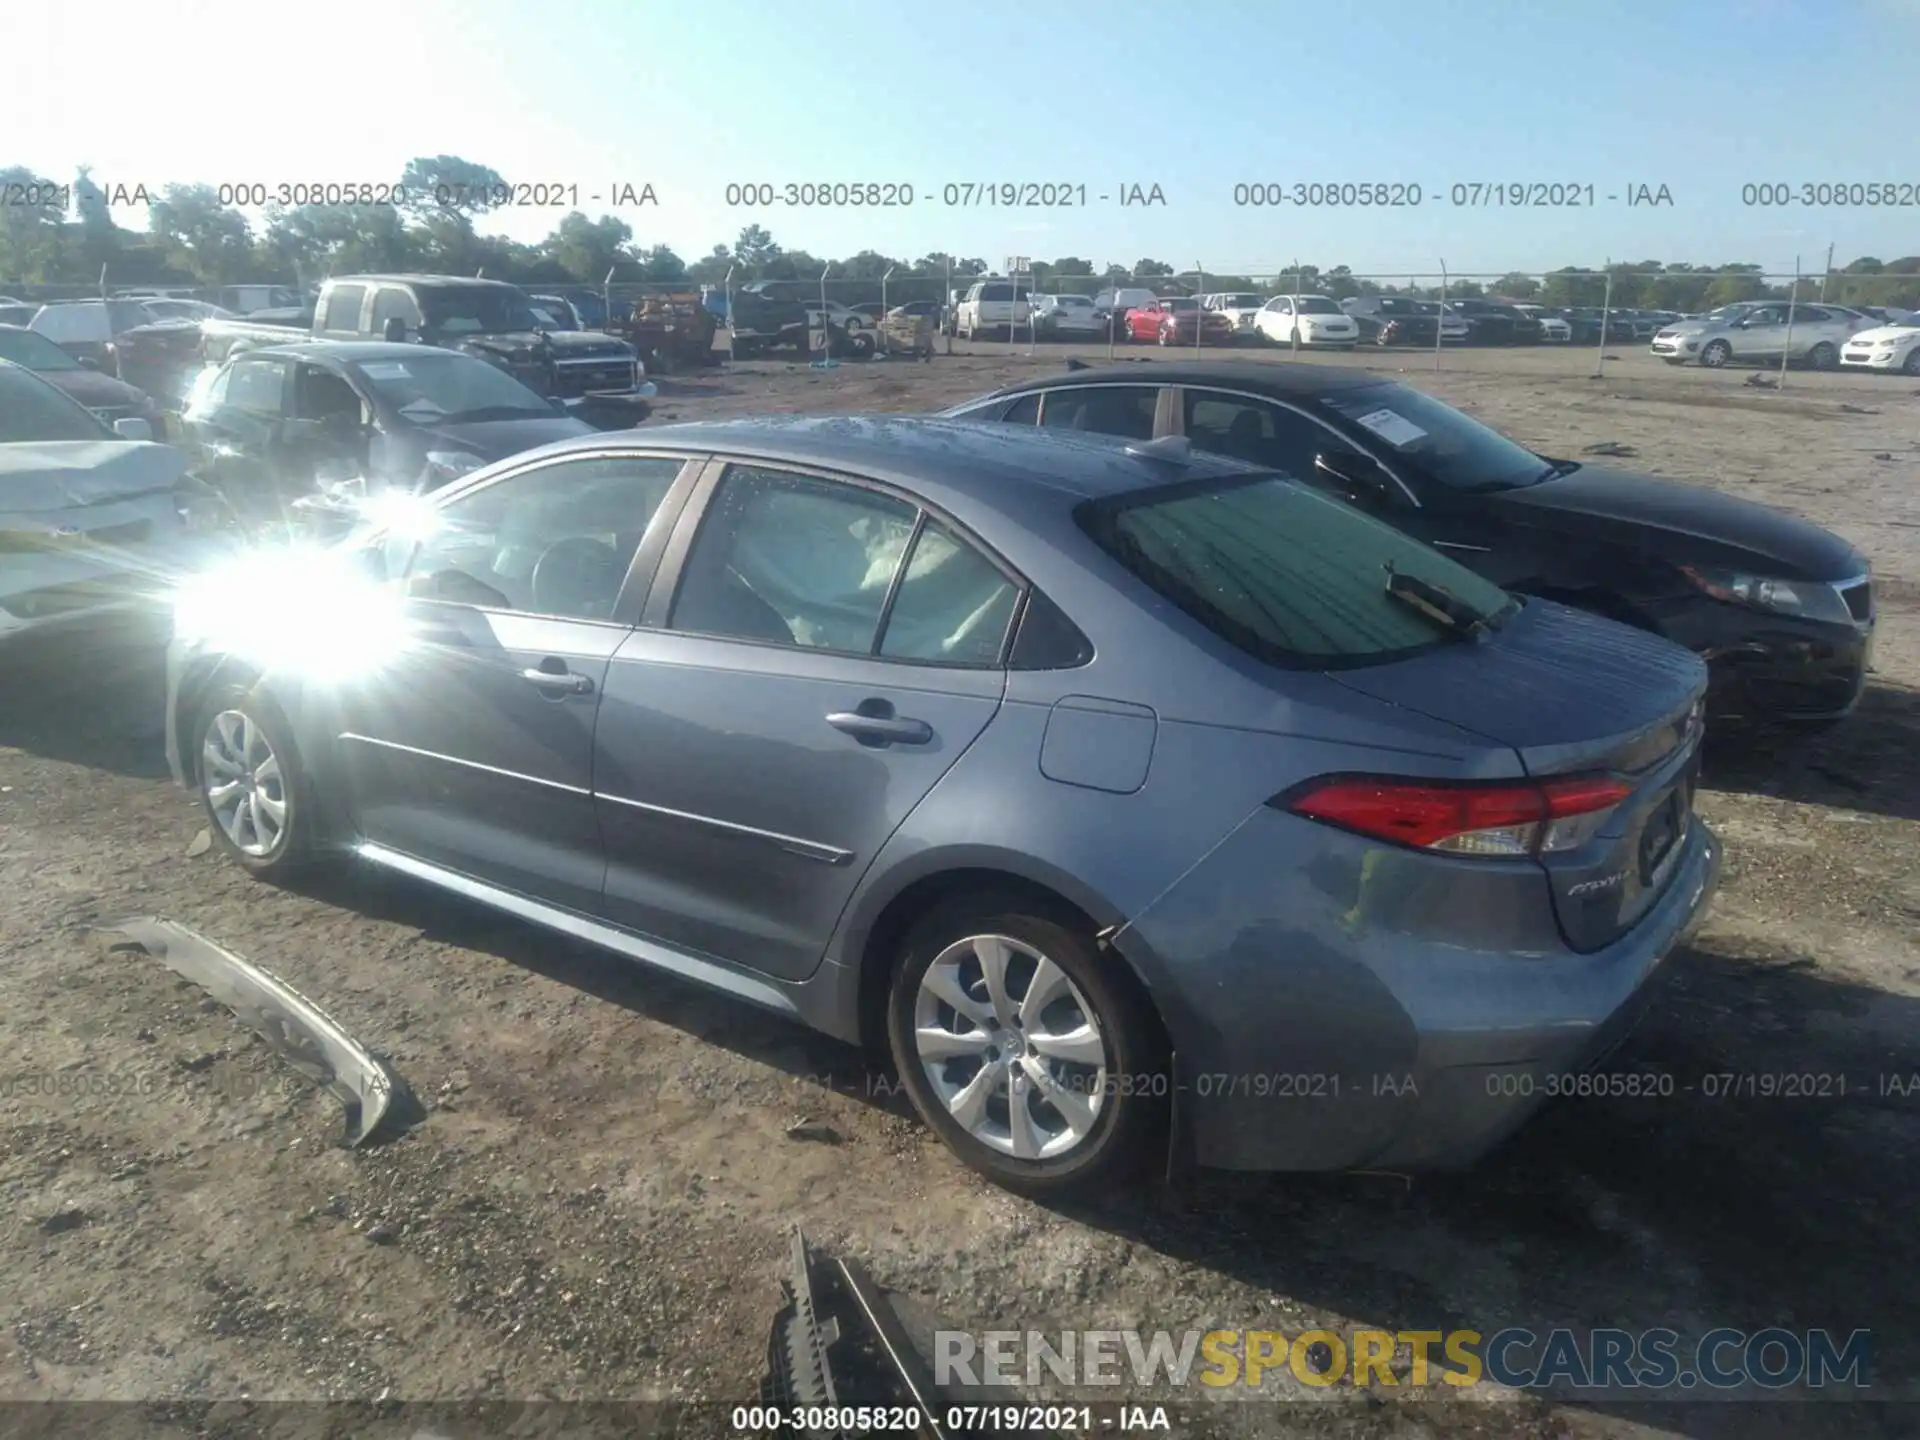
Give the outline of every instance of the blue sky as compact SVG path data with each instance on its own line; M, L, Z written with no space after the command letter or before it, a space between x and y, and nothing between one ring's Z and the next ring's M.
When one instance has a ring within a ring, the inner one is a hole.
M103 183L392 181L410 156L454 152L519 180L578 185L584 210L616 183L653 184L659 205L623 213L642 243L666 242L690 259L756 221L786 245L835 256L867 247L910 257L938 249L999 262L1012 254L1269 272L1299 260L1369 273L1501 271L1620 260L1753 261L1778 271L1871 255L1920 253L1920 202L1906 209L1745 207L1743 182L1894 182L1920 189L1909 80L1920 45L1920 0L1374 0L1362 6L983 0L963 9L867 0L707 0L697 5L589 0L547 7L507 0L337 0L301 7L180 0L160 22L102 45L89 6L17 5L8 20L7 82L0 86L0 161L64 178L84 162ZM1399 209L1236 208L1236 182L1401 182L1422 187L1423 204ZM917 200L893 210L728 207L728 182L904 182ZM1459 208L1440 202L1450 185L1508 180L1594 186L1596 209ZM1042 180L1087 186L1089 205L1061 210L947 207L945 184ZM533 239L564 212L528 208L491 227ZM1097 196L1159 184L1166 205L1126 209ZM83 104L68 63L22 64L27 56L87 56ZM1672 206L1628 208L1627 190L1668 186Z

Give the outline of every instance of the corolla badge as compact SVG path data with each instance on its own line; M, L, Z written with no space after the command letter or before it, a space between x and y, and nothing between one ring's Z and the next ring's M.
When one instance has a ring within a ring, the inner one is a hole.
M1612 874L1571 886L1568 891L1569 898L1576 898L1597 894L1618 886L1624 882L1630 872L1625 869Z

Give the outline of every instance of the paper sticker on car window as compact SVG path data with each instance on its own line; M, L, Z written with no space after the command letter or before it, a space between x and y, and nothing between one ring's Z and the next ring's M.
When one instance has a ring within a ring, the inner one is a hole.
M368 378L386 380L407 378L411 374L403 362L371 362L361 365L362 371Z
M1404 448L1426 437L1427 432L1389 408L1382 408L1357 417L1356 422L1397 448Z

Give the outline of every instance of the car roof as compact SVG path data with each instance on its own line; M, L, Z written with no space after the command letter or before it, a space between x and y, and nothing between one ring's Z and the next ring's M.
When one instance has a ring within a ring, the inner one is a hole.
M428 288L461 287L485 287L505 289L521 288L511 282L483 278L424 274L386 273L372 273L329 277L328 284L379 282Z
M543 448L543 456L579 449L605 451L609 444L821 467L899 484L935 503L971 502L1010 512L1116 495L1170 483L1265 472L1265 467L1193 450L1183 463L1129 453L1131 442L1101 435L1024 428L930 416L869 414L833 416L785 415L683 423L583 436Z
M1170 385L1222 385L1262 391L1286 397L1357 389L1395 382L1368 371L1296 362L1222 361L1171 363L1145 361L1134 364L1067 371L1016 383L993 393L997 396L1074 386L1120 383Z
M235 355L234 359L266 357L271 358L299 358L331 360L341 363L352 363L385 359L402 359L418 357L423 353L448 354L460 353L417 344L377 341L301 341L254 347Z

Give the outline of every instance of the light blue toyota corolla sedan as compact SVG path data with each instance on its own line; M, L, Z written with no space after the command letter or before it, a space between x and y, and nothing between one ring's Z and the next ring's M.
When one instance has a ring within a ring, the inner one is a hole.
M849 1041L885 1047L925 1121L967 1162L1008 1186L1038 1193L1112 1180L1143 1158L1241 1169L1428 1168L1467 1164L1520 1125L1559 1075L1588 1066L1618 1038L1714 888L1719 846L1693 809L1705 667L1691 652L1613 622L1506 593L1403 534L1274 471L1181 448L934 419L787 417L602 434L516 455L428 497L386 496L344 548L254 551L182 588L170 658L169 751L177 779L198 789L224 851L262 878L349 855L697 981Z

